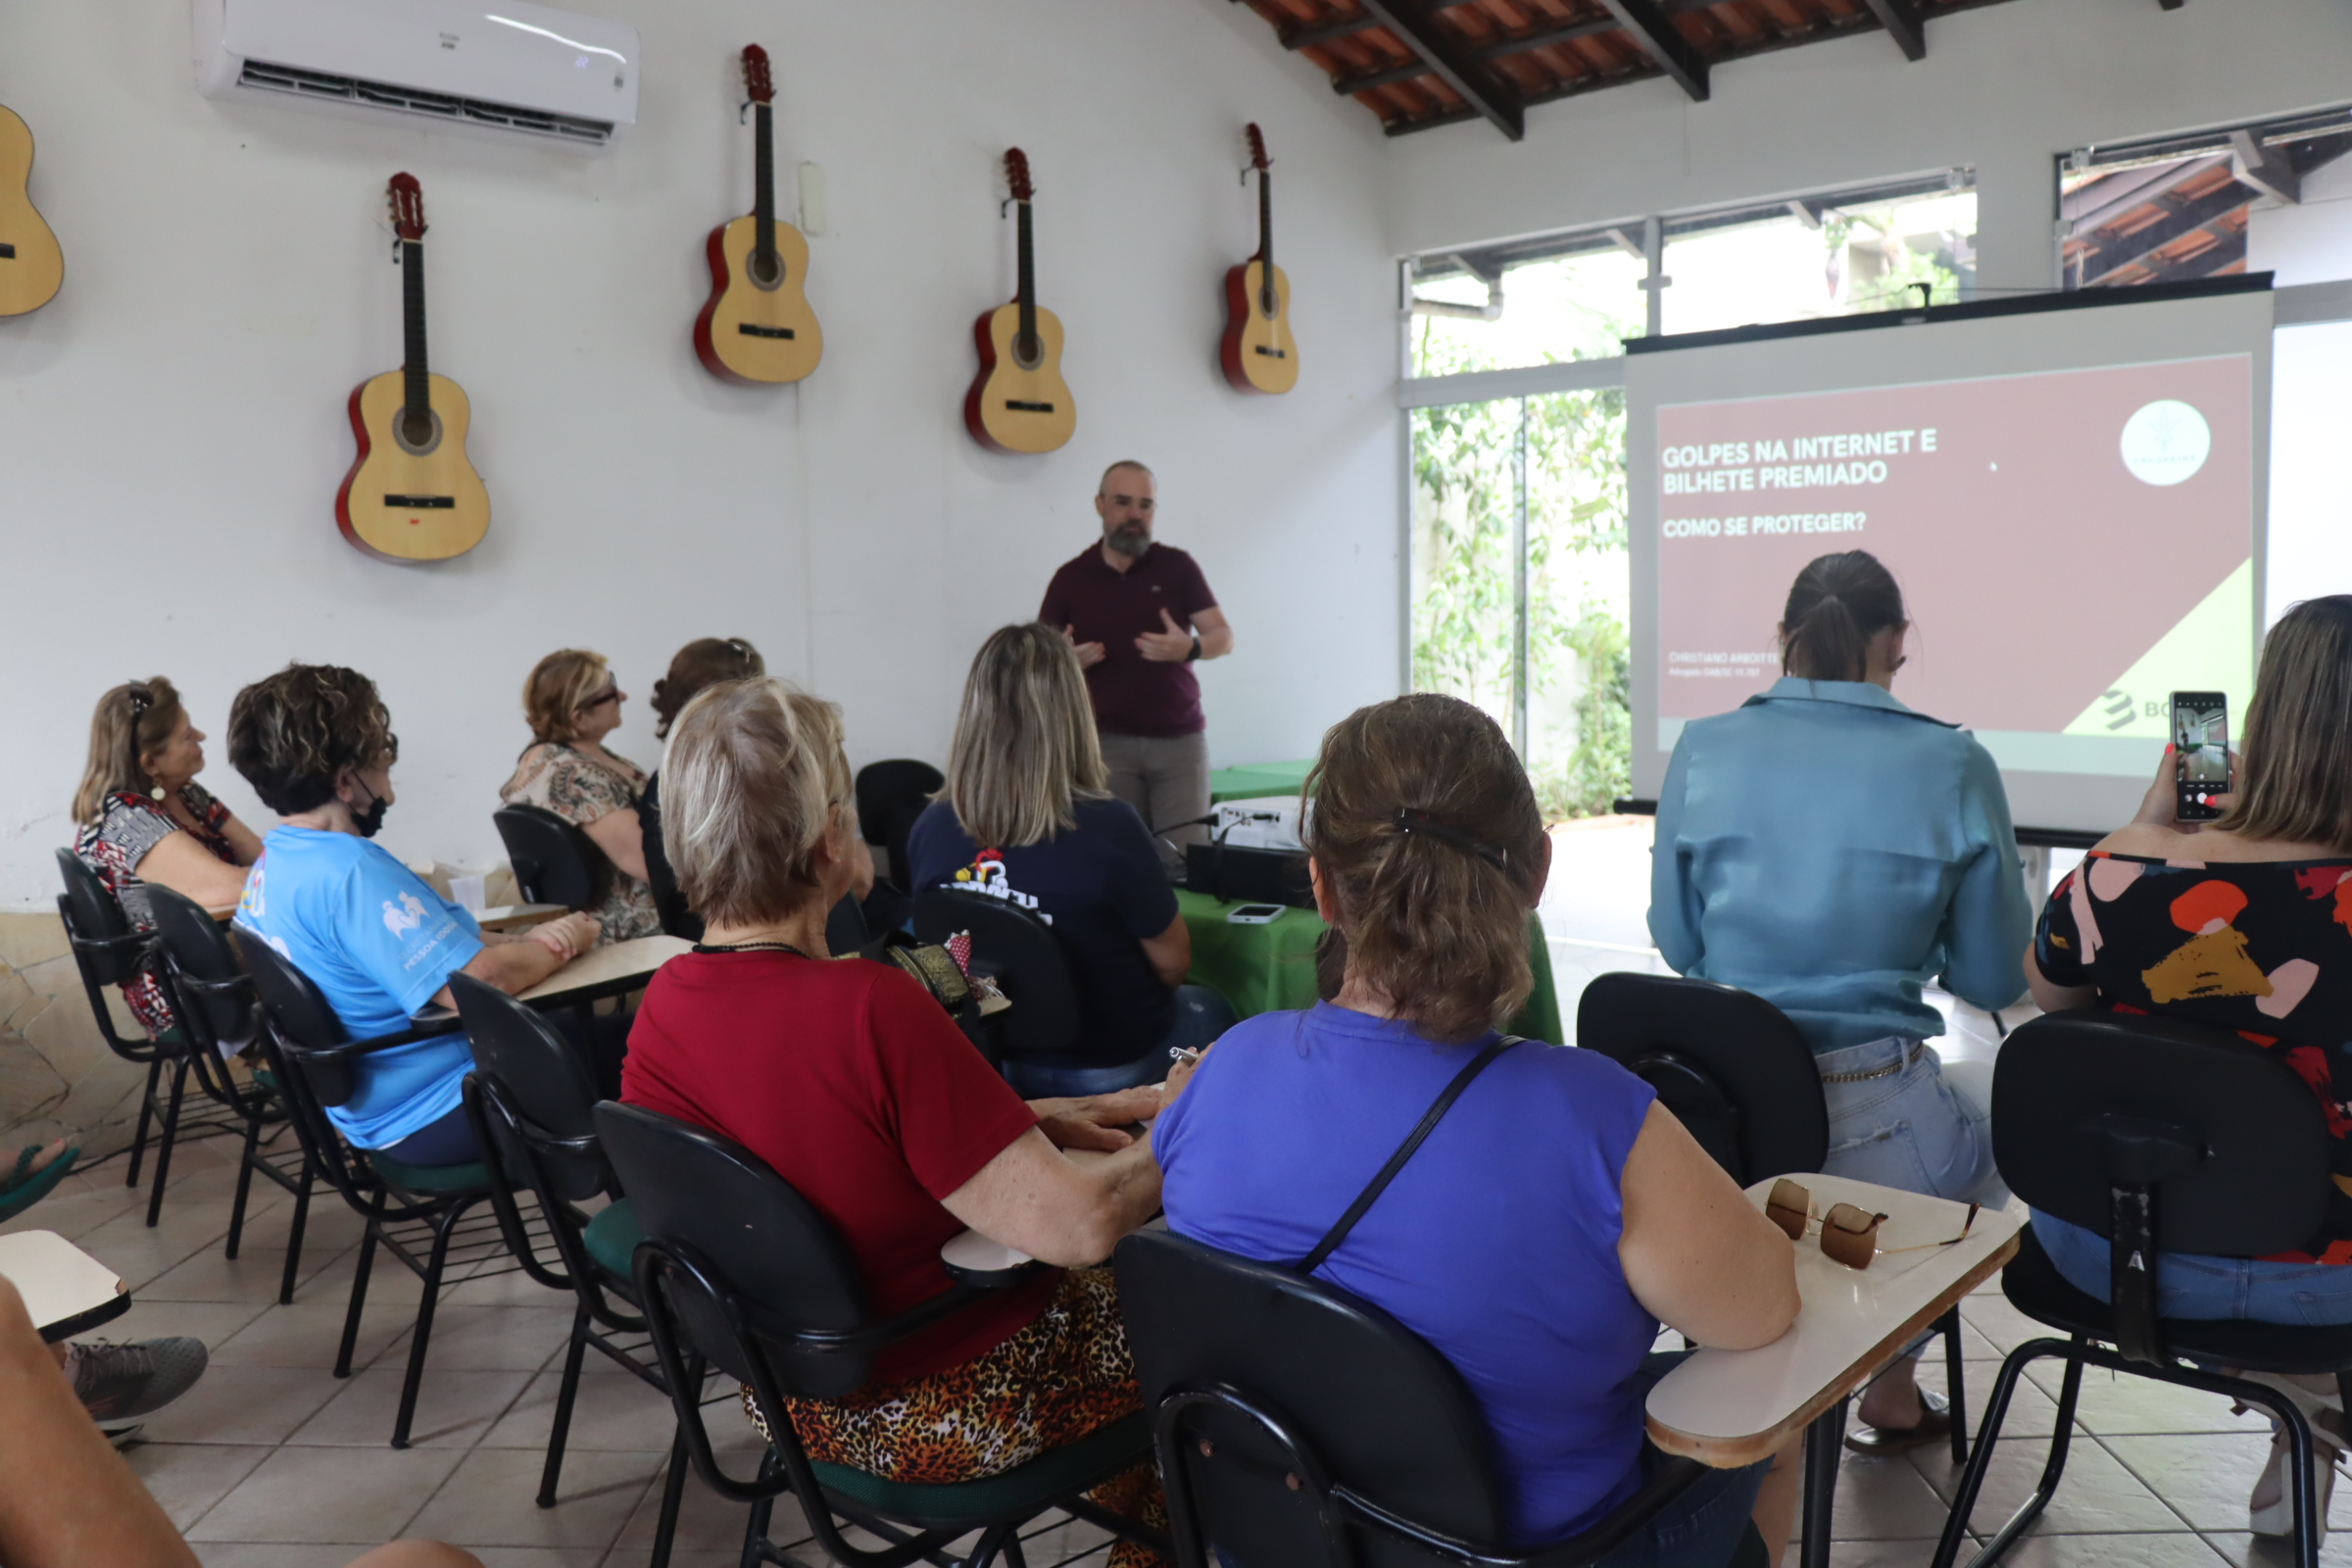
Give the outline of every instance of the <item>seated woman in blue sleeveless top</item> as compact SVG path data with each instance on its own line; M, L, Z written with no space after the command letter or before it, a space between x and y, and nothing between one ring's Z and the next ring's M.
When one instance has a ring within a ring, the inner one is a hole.
M1316 1274L1383 1307L1448 1356L1488 1417L1513 1540L1547 1544L1586 1529L1635 1491L1645 1465L1643 1397L1664 1367L1648 1355L1662 1321L1705 1345L1745 1348L1777 1339L1798 1310L1792 1250L1639 1079L1600 1055L1528 1042L1502 1053L1468 1090ZM1318 906L1348 945L1339 997L1306 1012L1262 1013L1228 1030L1152 1130L1174 1231L1250 1258L1286 1262L1307 1255L1463 1065L1489 1044L1532 989L1524 924L1549 870L1549 844L1526 774L1492 719L1456 698L1418 694L1361 709L1329 732L1308 789L1315 803L1306 838ZM1753 1514L1768 1544L1788 1541L1794 1468L1758 1495L1768 1465L1712 1473L1613 1556L1607 1568L1720 1568Z

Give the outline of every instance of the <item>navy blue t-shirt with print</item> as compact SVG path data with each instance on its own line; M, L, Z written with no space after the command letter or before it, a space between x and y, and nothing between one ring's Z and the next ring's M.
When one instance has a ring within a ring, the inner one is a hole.
M1074 807L1077 827L1039 844L1007 850L976 844L946 803L933 803L918 819L908 838L909 885L917 890L937 886L1004 901L1040 916L1050 925L1069 956L1081 1008L1081 1055L1105 1061L1128 1060L1165 1036L1175 1018L1173 994L1154 974L1139 943L1164 933L1177 916L1177 903L1151 836L1135 808L1116 799L1080 800Z

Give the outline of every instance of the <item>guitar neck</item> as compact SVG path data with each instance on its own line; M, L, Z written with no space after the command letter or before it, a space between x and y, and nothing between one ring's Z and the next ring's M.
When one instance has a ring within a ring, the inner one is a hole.
M1271 223L1270 172L1263 169L1259 170L1259 197L1261 241L1257 259L1262 263L1265 270L1270 275L1274 259Z
M756 254L766 263L775 257L774 165L772 139L772 111L769 104L755 104L756 139Z
M1031 207L1027 201L1017 203L1018 304L1020 309L1018 344L1026 355L1033 357L1039 352L1038 342L1034 277Z
M402 241L404 280L404 360L406 411L410 416L422 417L429 412L429 387L426 343L426 315L423 247L419 241Z

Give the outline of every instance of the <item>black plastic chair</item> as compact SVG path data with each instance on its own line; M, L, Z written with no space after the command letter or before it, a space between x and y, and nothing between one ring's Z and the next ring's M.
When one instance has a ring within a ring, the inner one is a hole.
M2321 1539L2313 1444L2307 1421L2290 1397L2262 1384L2183 1366L2182 1359L2258 1371L2335 1374L2340 1392L2352 1399L2352 1326L2302 1327L2239 1320L2162 1320L2154 1314L2155 1272L2161 1250L2250 1258L2302 1248L2325 1222L2331 1168L2326 1115L2310 1090L2281 1056L2230 1034L2168 1020L2082 1011L2036 1017L2009 1033L1996 1062L1994 1147L2005 1180L2030 1205L2110 1239L2112 1305L2075 1288L2059 1273L2029 1228L2002 1278L2003 1294L2019 1310L2068 1337L2029 1340L2005 1357L1934 1563L1951 1568L2018 1380L2032 1362L2053 1356L2066 1362L2050 1449L2037 1489L1972 1560L1981 1566L1997 1560L2048 1502L2064 1471L2084 1365L2209 1392L2266 1409L2282 1423L2290 1442L2296 1563L2317 1568Z
M994 898L943 888L927 888L914 895L912 921L917 942L940 945L957 931L971 933L971 970L993 977L1013 1006L986 1022L989 1039L983 1048L993 1059L1098 1065L1109 1063L1070 1062L1080 1042L1082 1022L1078 985L1064 947L1049 926L1032 914Z
M878 1350L984 1297L986 1288L961 1283L888 1320L873 1317L854 1256L830 1224L784 1180L738 1144L649 1109L606 1102L594 1113L604 1147L631 1197L644 1236L635 1253L638 1290L694 1467L720 1496L753 1504L742 1561L789 1563L766 1535L774 1498L795 1494L818 1544L845 1568L898 1568L920 1559L946 1564L948 1544L968 1532L981 1532L962 1568L989 1568L1001 1556L1019 1568L1018 1529L1054 1508L1165 1551L1167 1543L1078 1495L1151 1455L1149 1425L1139 1412L993 1478L956 1484L912 1485L808 1458L794 1429L785 1396L842 1398L867 1384ZM678 1391L697 1387L705 1361L750 1387L769 1425L771 1444L755 1480L737 1481L718 1466L699 1403ZM854 1547L842 1535L843 1518L894 1544L882 1549Z
M543 808L527 805L504 807L493 812L493 821L507 851L518 891L525 902L554 905L575 911L592 908L602 902L614 873L610 859L579 827Z
M911 760L887 760L868 764L856 775L854 792L862 834L869 846L886 850L888 861L882 876L903 893L914 893L908 869L906 844L913 825L930 803L930 797L945 785L944 775L929 763Z
M1125 1238L1114 1253L1121 1304L1165 1484L1179 1568L1208 1568L1210 1543L1244 1568L1393 1568L1473 1564L1488 1568L1582 1568L1607 1555L1706 1473L1695 1459L1656 1455L1638 1493L1575 1539L1538 1547L1510 1546L1485 1419L1456 1369L1440 1352L1379 1307L1319 1279L1214 1250L1172 1233L1144 1231ZM1742 1568L1769 1560L1751 1524L1733 1562Z
M498 1217L479 1212L500 1179L482 1161L439 1166L409 1165L379 1152L351 1150L325 1112L357 1093L357 1074L366 1054L456 1031L458 1018L355 1042L312 980L266 943L241 931L234 938L255 985L267 1024L263 1042L309 1159L366 1224L333 1375L349 1377L374 1254L379 1247L423 1282L391 1446L407 1447L440 1293L446 1284L514 1271Z
M656 1390L669 1393L659 1363L650 1355L632 1271L639 1233L631 1206L603 1153L593 1122L596 1089L581 1054L547 1017L484 982L460 973L449 980L477 1066L466 1081L466 1108L478 1143L534 1195L556 1256L552 1262L541 1254L538 1238L510 1188L494 1183L490 1198L515 1264L540 1285L572 1294L576 1303L537 1503L554 1507L586 1350L590 1346ZM688 1461L682 1446L673 1445L651 1567L663 1568L669 1557ZM612 1200L592 1215L578 1205L600 1197Z
M230 1260L237 1258L253 1177L258 1172L287 1192L295 1200L278 1301L292 1302L315 1176L315 1165L297 1136L292 1161L263 1145L265 1134L273 1141L289 1129L290 1114L270 1073L261 1072L248 1084L235 1082L221 1053L242 1049L256 1039L262 1024L252 983L220 924L193 901L172 890L150 886L149 894L174 1012L190 1042L190 1063L204 1094L235 1114L245 1131L224 1254Z
M137 1187L151 1130L156 1134L156 1157L146 1224L157 1225L174 1146L183 1135L221 1131L227 1124L216 1119L181 1120L192 1055L186 1031L177 1027L157 1040L131 1040L119 1034L104 996L105 987L123 988L143 972L162 979L161 942L154 933L134 931L120 904L85 862L70 849L58 849L55 857L64 886L57 906L100 1037L117 1057L148 1070L127 1165L125 1187ZM164 1075L168 1066L172 1074L167 1092Z

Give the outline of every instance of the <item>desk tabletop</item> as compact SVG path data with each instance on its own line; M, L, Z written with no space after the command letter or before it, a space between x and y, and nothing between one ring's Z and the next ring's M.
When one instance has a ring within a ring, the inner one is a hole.
M1794 1326L1770 1345L1747 1350L1699 1349L1653 1388L1646 1402L1648 1432L1660 1449L1719 1467L1741 1466L1767 1457L1825 1410L1850 1394L1967 1294L2016 1253L2022 1219L1999 1210L1980 1210L1966 1240L1949 1247L1926 1246L1958 1236L1968 1209L1961 1203L1817 1173L1789 1177L1811 1191L1817 1215L1840 1200L1888 1216L1880 1227L1881 1253L1866 1270L1850 1269L1824 1256L1812 1235L1797 1247L1795 1262L1802 1306ZM1746 1190L1751 1202L1761 1210L1775 1179L1765 1179Z
M545 980L517 995L527 1004L566 1000L580 993L644 981L669 959L692 950L693 944L677 937L658 934L595 949L574 958Z
M28 1231L0 1236L0 1270L18 1290L44 1340L53 1343L121 1315L130 1304L123 1281L111 1269L52 1231Z
M942 1246L940 1259L952 1278L977 1283L996 1283L1004 1275L1026 1268L1036 1260L1029 1254L967 1228ZM1092 1164L1107 1157L1107 1152L1092 1150L1062 1150L1063 1156L1080 1165Z
M568 912L564 906L553 904L519 904L491 906L475 912L476 924L485 931L507 931L519 926L534 925Z

